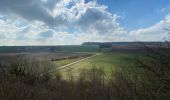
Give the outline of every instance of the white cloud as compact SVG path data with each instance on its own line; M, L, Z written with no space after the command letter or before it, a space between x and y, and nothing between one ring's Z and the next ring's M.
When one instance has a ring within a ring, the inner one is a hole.
M168 28L169 30L170 26L170 15L168 15L165 17L166 18L162 20L154 25L150 27L136 30L130 32L129 34L134 40L145 41L160 41L167 37L167 34L165 32L166 30L164 29Z
M128 40L122 35L127 35L127 32L121 27L117 21L119 16L115 14L111 14L111 13L107 11L107 6L97 4L94 0L94 2L91 1L87 3L83 0L28 0L1 0L0 7L0 25L1 29L0 32L0 45L50 45L55 44L53 45L60 44L80 44L86 41L111 41Z
M107 11L107 6L97 4L97 2L89 2L87 3L83 0L25 0L1 0L0 7L0 45L47 45L81 44L82 42L91 41L105 42L112 41L130 41L134 40L145 41L154 41L161 40L162 37L166 37L162 30L165 28L170 28L170 15L167 15L167 17L151 27L139 29L128 32L122 27L118 21L120 16L111 13Z

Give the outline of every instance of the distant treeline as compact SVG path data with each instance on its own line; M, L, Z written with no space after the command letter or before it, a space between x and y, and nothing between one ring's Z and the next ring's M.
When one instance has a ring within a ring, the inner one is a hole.
M13 53L28 52L97 52L99 47L98 45L65 45L61 46L0 46L0 53Z
M113 46L138 46L142 44L144 45L151 46L156 46L162 43L160 42L85 42L81 45L66 45L56 46L58 45L54 46L0 46L0 53L12 53L29 52L97 52L101 49L98 48L111 48Z
M116 46L129 45L142 45L140 44L149 45L158 45L162 43L163 42L85 42L81 45L98 45L105 46L103 45L107 46L111 46L109 45Z

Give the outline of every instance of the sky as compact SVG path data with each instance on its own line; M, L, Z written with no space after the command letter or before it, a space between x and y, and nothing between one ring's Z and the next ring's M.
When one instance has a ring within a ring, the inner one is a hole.
M29 45L78 45L84 42L105 42L138 41L162 41L168 38L167 29L170 29L170 0L0 0L0 45L3 46Z

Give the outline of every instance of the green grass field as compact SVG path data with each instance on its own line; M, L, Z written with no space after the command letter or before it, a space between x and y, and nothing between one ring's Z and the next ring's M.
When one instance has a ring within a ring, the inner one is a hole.
M66 73L71 72L75 75L78 75L81 70L85 69L89 69L94 67L99 68L103 68L106 75L110 75L112 71L113 71L117 69L122 70L127 72L131 72L135 70L138 70L138 68L134 67L134 59L137 58L142 58L142 55L141 54L137 54L127 53L119 52L121 53L104 53L101 55L95 57L78 63L68 67L68 68L61 70L61 72L65 77Z

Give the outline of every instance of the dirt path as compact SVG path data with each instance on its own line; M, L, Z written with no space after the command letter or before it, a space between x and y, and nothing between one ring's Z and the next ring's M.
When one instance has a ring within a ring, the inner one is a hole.
M70 66L83 61L94 57L102 54L100 53L96 53L98 54L88 57L84 58L79 60L66 65L61 66L56 69L59 69L60 70Z
M69 67L70 66L83 61L87 60L96 56L98 56L102 54L103 53L98 53L89 57L84 58L71 63L61 66L55 69L49 71L48 73L49 73L53 72L57 70L61 70Z

